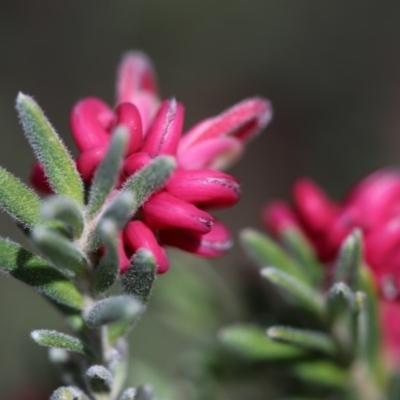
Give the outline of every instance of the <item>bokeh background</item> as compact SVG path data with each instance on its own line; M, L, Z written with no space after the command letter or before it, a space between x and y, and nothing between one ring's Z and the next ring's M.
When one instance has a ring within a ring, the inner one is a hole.
M18 122L14 108L15 95L20 91L34 95L70 148L75 151L69 132L68 115L73 103L84 96L96 95L113 105L115 69L124 51L139 48L147 52L156 64L161 92L164 97L175 96L186 105L188 127L200 119L217 113L245 97L260 95L271 99L275 110L273 122L249 147L245 157L230 171L242 181L243 196L240 205L222 214L236 235L245 226L261 227L259 217L262 204L275 197L289 197L291 183L302 174L313 177L335 197L341 196L350 185L363 175L381 166L399 164L400 153L400 3L394 0L206 0L196 1L180 0L54 1L2 0L0 4L0 163L26 181L33 159ZM179 377L180 364L187 350L209 340L220 326L249 316L243 304L243 283L254 278L254 269L238 247L228 255L208 266L190 257L173 254L176 266L168 276L159 279L154 301L147 316L132 337L135 360L132 371L133 380L140 375L161 374L156 379L177 382L178 392L189 393L197 382L188 383ZM53 373L47 365L46 352L36 347L29 339L30 329L63 327L61 319L42 299L21 284L0 275L0 399L12 399L12 392L34 386L45 392L54 384ZM0 217L0 234L21 241L25 240L3 213ZM250 399L266 398L249 395L252 389L244 385L234 391ZM221 388L215 398L229 398L228 389Z

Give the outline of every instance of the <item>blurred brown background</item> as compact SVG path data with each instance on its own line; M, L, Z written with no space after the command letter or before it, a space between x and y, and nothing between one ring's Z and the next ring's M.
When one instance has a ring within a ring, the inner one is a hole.
M4 1L0 2L0 163L26 181L33 157L25 141L14 110L14 100L19 90L34 95L70 148L75 151L69 134L68 115L72 104L81 97L94 94L113 104L115 68L123 52L134 47L147 52L156 64L162 96L175 96L186 105L188 126L203 118L217 113L243 98L254 95L263 95L273 102L275 113L273 123L249 146L246 157L230 171L242 181L243 199L239 206L222 214L236 234L241 227L259 225L259 212L264 202L273 197L289 195L291 181L300 175L311 175L334 196L340 196L349 185L366 173L380 166L399 163L400 154L400 3L396 1L370 0L205 0L197 1L179 0L53 1ZM28 338L30 329L62 326L61 319L37 295L13 280L0 276L0 399L20 382L37 381L47 374L45 351L36 348ZM216 263L220 275L235 287L236 272L246 259L238 247L234 252ZM158 321L150 321L135 337L145 356L151 356L157 331ZM22 236L3 213L0 217L0 234L19 240Z

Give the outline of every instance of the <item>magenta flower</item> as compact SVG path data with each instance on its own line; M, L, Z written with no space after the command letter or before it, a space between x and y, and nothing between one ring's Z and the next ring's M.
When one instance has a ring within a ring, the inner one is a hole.
M377 289L380 294L380 302L383 338L388 357L398 366L400 358L400 322L400 298L400 171L386 169L374 173L361 180L345 197L342 202L335 202L331 199L309 179L301 179L294 184L293 191L293 207L281 201L275 201L266 206L263 213L263 222L278 237L286 228L295 227L301 230L315 249L320 259L328 265L335 258L344 239L356 228L360 228L363 233L365 262L372 271Z
M230 246L231 241L227 228L209 213L210 209L230 207L236 203L240 196L239 184L235 178L218 170L228 166L241 155L246 142L267 125L271 118L271 108L269 102L260 98L254 98L243 101L219 115L202 121L182 135L184 120L184 106L174 99L161 101L158 96L154 72L149 59L140 52L131 52L124 57L119 70L117 82L117 103L114 110L101 100L93 97L84 99L75 105L71 114L71 129L80 154L77 160L77 167L84 181L89 184L96 169L105 154L110 141L110 133L117 125L125 125L129 128L130 137L119 186L130 176L148 164L155 156L168 155L175 157L178 167L164 188L150 197L126 227L123 233L120 249L121 273L127 266L129 256L140 248L146 248L152 251L157 261L159 274L168 270L168 260L165 254L164 245L170 245L206 257L216 257L222 255ZM46 189L45 178L40 166L36 164L31 177L34 184L39 189Z

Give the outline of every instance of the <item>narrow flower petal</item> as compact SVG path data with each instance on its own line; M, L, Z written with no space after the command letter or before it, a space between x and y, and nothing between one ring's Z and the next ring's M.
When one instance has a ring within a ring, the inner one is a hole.
M226 251L230 249L232 245L229 232L225 225L218 221L216 221L213 226L210 232L206 234L201 234L179 229L168 229L160 231L160 239L164 244L179 248L186 251L205 257L212 258L219 257L226 253Z
M309 179L304 178L297 181L293 189L293 193L296 209L304 225L313 232L320 232L328 227L335 217L337 211L335 206L317 185Z
M32 167L30 177L30 181L34 188L39 191L44 193L45 194L49 194L53 193L53 192L47 180L44 170L43 166L38 162L36 162Z
M173 175L167 183L166 190L178 198L187 202L201 206L203 208L209 208L228 207L233 205L239 200L240 194L240 189L239 184L236 179L227 174L218 171L206 170L188 170L178 169Z
M137 172L148 164L154 159L147 154L148 153L138 152L140 153L135 153L126 158L123 168L123 175L126 179L132 175Z
M267 229L271 230L275 236L280 236L286 228L296 227L299 228L299 222L296 217L293 211L288 204L282 201L273 201L267 205L264 209L262 213L262 220Z
M177 147L181 137L184 117L184 109L182 105L174 100L168 100L163 102L146 136L141 150L148 153L154 157L160 155L176 155Z
M169 263L163 247L158 243L156 238L152 230L147 227L142 221L131 221L126 227L124 231L124 239L126 246L130 248L134 253L141 248L149 249L154 256L157 263L157 273L163 273L167 271L169 267Z
M239 103L217 116L202 122L191 129L183 138L180 145L180 150L185 151L190 147L199 142L213 138L227 136L233 136L243 142L250 139L267 125L271 119L272 115L272 109L270 104L267 100L260 98L250 98Z
M84 182L89 183L92 179L97 168L99 164L105 156L107 150L107 146L102 147L95 147L82 152L80 156L78 157L77 162L77 168Z
M74 139L80 151L87 150L94 147L105 146L109 143L110 138L108 131L114 118L114 115L111 109L102 101L96 98L87 98L77 103L73 108L71 113L70 120L71 128Z
M142 138L143 134L142 129L142 123L140 114L136 106L130 103L120 103L115 110L115 116L112 129L120 125L123 125L127 127L129 131L129 140L127 148L127 154L131 154L137 151L140 147L142 143Z
M163 229L173 227L182 228L201 233L205 233L209 232L213 223L213 217L209 214L193 205L181 200L170 194L164 191L154 194L143 206L143 211L145 223L150 227L154 229Z
M125 102L135 103L135 96L141 91L147 91L154 94L157 94L157 88L154 70L150 59L143 53L139 51L132 51L124 55L118 68L117 83L117 104Z
M181 167L185 169L197 169L208 168L218 170L226 169L237 161L243 153L244 147L241 141L235 138L227 137L223 137L221 138L215 138L202 141L183 151L182 152L179 146L178 158L178 162Z
M363 180L350 192L345 201L347 207L351 206L356 207L364 214L364 225L369 228L373 226L378 225L398 214L400 210L400 172L395 170L385 169L372 174Z

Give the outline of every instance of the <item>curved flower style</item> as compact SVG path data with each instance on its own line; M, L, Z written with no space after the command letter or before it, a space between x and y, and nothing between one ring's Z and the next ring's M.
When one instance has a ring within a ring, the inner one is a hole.
M240 193L239 184L235 178L218 170L225 168L240 156L246 142L267 125L271 118L271 108L269 102L258 97L245 100L217 116L201 121L182 136L184 117L184 106L174 99L161 101L158 96L154 72L150 60L141 52L131 52L124 57L119 69L117 83L117 102L114 110L101 100L92 97L81 100L74 107L71 114L71 129L80 154L77 160L77 167L84 181L89 184L98 165L104 156L110 141L110 133L117 125L125 125L129 130L130 136L119 186L130 176L145 166L154 158L161 155L175 156L178 167L164 188L150 197L123 231L121 250L121 273L125 270L129 256L140 248L146 248L152 251L157 260L159 273L165 272L169 266L163 245L170 245L206 257L216 257L222 255L230 246L229 232L223 224L215 220L207 210L232 206L239 200ZM46 190L45 178L38 164L34 169L31 177L35 187Z
M282 231L290 227L295 227L304 232L319 256L320 260L328 263L334 259L343 240L356 227L362 229L364 240L364 255L365 261L373 273L374 279L381 298L380 302L384 344L390 358L398 365L400 358L400 303L400 171L385 168L366 177L353 187L341 202L334 202L314 183L309 179L304 178L297 181L293 188L293 207L282 201L272 202L265 207L263 214L263 222L275 235L279 235Z

